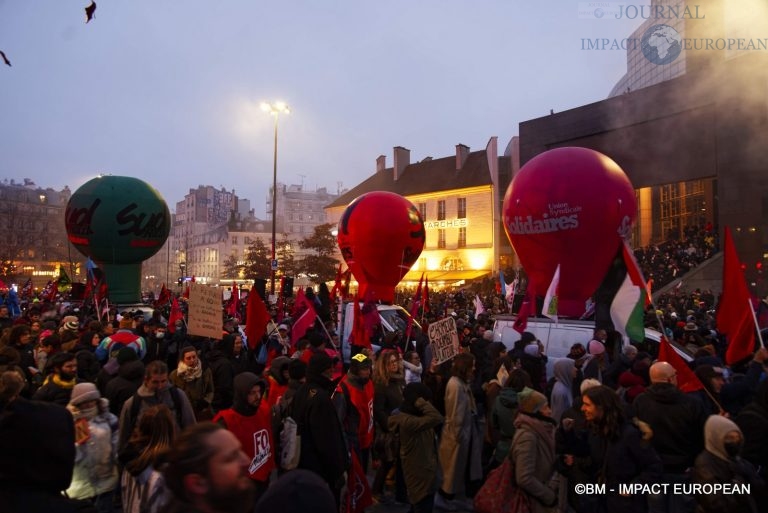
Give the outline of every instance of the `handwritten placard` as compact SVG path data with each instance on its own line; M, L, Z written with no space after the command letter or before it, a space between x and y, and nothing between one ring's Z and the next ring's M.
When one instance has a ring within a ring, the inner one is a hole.
M190 283L188 330L187 331L189 335L195 335L217 339L222 337L223 322L222 321L222 305L220 289L196 283Z
M428 334L432 350L433 362L440 364L453 358L459 351L458 335L455 321L453 317L448 317L439 321L430 324L428 330Z

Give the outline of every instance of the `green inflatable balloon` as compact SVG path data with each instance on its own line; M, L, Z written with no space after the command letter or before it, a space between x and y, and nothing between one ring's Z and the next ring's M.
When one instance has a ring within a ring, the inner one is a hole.
M159 251L167 238L170 230L170 212L166 203L158 191L144 181L132 177L114 176L107 175L92 179L73 193L66 207L65 222L69 240L80 252L94 260L104 271L108 285L110 302L123 304L139 302L141 297L141 263Z

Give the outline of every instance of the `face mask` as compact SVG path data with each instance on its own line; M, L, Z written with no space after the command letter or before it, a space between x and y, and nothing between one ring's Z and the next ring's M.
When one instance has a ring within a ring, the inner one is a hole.
M71 373L63 372L63 371L59 373L59 376L62 381L70 381L76 378L76 374L75 373Z
M157 332L156 334L156 338L161 339L163 339L165 335L165 332Z
M94 418L98 415L99 411L98 405L89 408L85 408L79 409L80 413L86 418L90 420Z
M728 456L732 458L737 457L740 453L744 442L738 441L740 442L724 442L724 449Z

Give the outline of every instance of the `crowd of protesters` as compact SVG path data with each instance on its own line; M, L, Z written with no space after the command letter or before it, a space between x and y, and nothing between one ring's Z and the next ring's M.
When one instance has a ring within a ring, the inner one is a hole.
M183 319L167 327L164 310L115 312L100 322L62 305L33 303L15 320L0 306L0 454L0 503L14 511L269 511L312 506L312 511L359 511L373 503L410 505L411 512L469 511L488 474L508 459L514 464L514 485L524 492L532 512L670 511L765 511L768 501L763 484L768 466L768 382L765 378L768 351L761 349L739 367L729 369L722 363L722 341L715 328L710 295L702 291L671 296L647 317L663 322L671 337L694 353L693 369L705 388L686 394L677 388L677 371L666 362L655 362L642 345L614 346L616 334L597 329L591 339L575 344L568 357L557 361L548 377L542 343L526 331L512 349L493 341L493 317L475 310L466 292L433 295L426 322L453 315L461 352L446 362L435 362L424 331L415 330L407 343L401 333L373 335L380 351L354 346L347 369L340 366L335 322L321 297L306 291L325 318L292 344L290 318L270 321L262 340L247 342L239 317L225 317L220 338L189 336ZM751 493L636 493L576 494L578 484L606 484L609 488L625 484L749 484ZM358 484L370 471L375 474L367 496Z

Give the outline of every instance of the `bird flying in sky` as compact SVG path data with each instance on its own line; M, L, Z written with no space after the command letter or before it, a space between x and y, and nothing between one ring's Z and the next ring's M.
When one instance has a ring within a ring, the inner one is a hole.
M97 7L95 2L91 0L91 4L86 7L85 6L86 19L86 23L87 23L93 19L96 8Z

